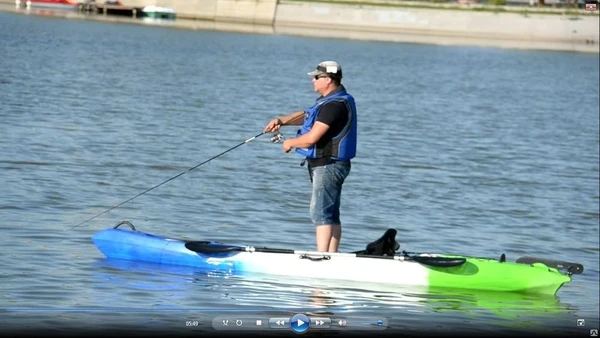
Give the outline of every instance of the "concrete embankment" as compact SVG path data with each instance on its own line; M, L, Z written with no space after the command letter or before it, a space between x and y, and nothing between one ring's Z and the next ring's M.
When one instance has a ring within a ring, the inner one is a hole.
M600 53L599 17L597 13L587 13L581 10L566 10L499 7L495 12L483 6L474 9L464 5L423 3L415 7L415 3L396 0L345 0L344 3L311 1L281 0L120 0L123 5L140 7L151 5L173 8L177 14L176 27L194 29L208 29L355 39L452 45L466 45Z
M304 27L309 35L405 42L462 45L496 46L510 48L544 49L573 51L598 52L599 30L599 16L540 14L496 13L489 11L482 11L399 7L361 6L354 6L325 3L308 3L286 2L278 6L275 24L277 32L286 33L289 27Z

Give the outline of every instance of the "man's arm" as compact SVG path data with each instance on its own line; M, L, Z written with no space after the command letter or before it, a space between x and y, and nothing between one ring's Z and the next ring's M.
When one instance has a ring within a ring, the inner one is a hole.
M267 125L264 130L264 132L274 132L279 130L281 126L288 125L302 125L303 121L304 111L298 111L288 115L282 116L271 120Z
M307 148L319 142L332 126L336 126L336 121L343 121L346 119L347 112L344 104L337 102L330 102L323 105L317 118L312 128L307 133L295 138L287 139L284 143L283 147L285 152L289 152L293 148Z
M309 132L298 137L285 140L283 147L285 152L289 152L293 148L307 148L317 143L329 129L329 125L317 121L313 126Z
M302 125L303 121L304 111L298 111L285 116L284 116L277 118L281 121L281 125Z

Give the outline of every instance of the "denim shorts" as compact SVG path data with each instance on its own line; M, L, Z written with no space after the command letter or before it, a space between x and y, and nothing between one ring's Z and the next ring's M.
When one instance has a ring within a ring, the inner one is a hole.
M340 225L340 204L342 188L344 181L349 174L351 169L351 165L350 161L336 161L330 164L309 168L309 172L312 183L312 196L310 204L310 216L314 225L316 226L328 224L333 225Z

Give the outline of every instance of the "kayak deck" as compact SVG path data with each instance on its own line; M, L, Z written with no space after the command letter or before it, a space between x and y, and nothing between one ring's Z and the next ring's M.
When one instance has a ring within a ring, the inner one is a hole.
M571 282L571 273L563 274L558 269L542 263L526 264L493 259L454 255L397 253L393 255L375 255L363 252L349 253L330 253L230 245L216 242L188 241L164 237L133 230L116 229L117 227L103 230L93 235L92 240L99 250L108 258L151 262L163 264L189 266L207 270L239 274L248 273L257 273L314 279L330 279L369 283L381 283L402 286L420 286L429 287L527 293L554 295L566 283Z

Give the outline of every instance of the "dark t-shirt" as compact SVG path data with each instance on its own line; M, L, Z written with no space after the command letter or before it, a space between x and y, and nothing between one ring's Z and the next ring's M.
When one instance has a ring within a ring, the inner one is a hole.
M326 149L332 139L342 131L348 120L348 112L345 104L338 101L330 101L322 106L316 121L323 123L329 126L329 129L317 143L317 149ZM324 155L331 155L330 151Z
M315 159L308 159L309 165L313 167L324 165L331 163L331 155L332 149L331 145L333 137L337 136L343 129L347 123L349 113L347 107L344 103L337 101L330 101L323 104L316 119L316 121L323 123L330 127L327 131L316 144L317 149L323 151L319 158ZM341 85L338 90L334 91L330 95L335 93L342 89Z

